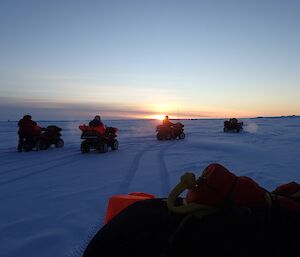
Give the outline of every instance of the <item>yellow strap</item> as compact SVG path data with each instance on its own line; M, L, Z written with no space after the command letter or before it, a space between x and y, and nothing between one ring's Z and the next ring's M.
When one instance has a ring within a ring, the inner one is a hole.
M214 210L217 208L211 206L203 205L195 203L189 203L185 205L177 206L174 205L176 199L184 190L189 189L196 187L196 182L195 175L192 173L185 173L181 178L181 180L171 191L168 197L167 204L169 211L180 214L186 214L191 213L195 211L202 210Z
M291 195L292 198L296 198L296 199L300 198L300 191L297 192Z

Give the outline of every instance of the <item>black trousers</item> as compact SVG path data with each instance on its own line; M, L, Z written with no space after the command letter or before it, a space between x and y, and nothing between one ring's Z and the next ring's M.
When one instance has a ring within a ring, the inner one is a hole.
M33 139L33 135L31 134L23 133L19 133L19 140L18 147L18 151L21 151L24 145L24 143L25 141L31 143L32 143Z

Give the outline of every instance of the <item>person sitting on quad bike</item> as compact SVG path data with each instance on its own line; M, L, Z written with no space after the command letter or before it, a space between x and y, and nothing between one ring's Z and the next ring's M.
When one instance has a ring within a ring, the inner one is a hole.
M18 151L21 152L23 147L23 144L25 140L30 141L32 141L33 138L36 133L36 129L37 123L34 121L33 121L31 116L29 115L24 115L24 117L23 118L19 120L18 125L19 129L18 132L19 138Z
M184 126L181 122L173 123L170 121L168 116L165 116L165 118L162 123L162 124L157 126L156 128L157 134L157 139L160 140L165 140L176 139L177 137L180 139L184 139L185 137L183 126L184 128Z
M171 127L175 124L173 123L169 120L169 116L167 115L166 114L164 121L163 119L162 124L164 127L165 133L169 134L172 137L174 137L174 132Z
M81 139L84 139L81 144L81 152L84 153L88 153L92 149L96 150L103 153L107 152L109 147L113 150L117 150L118 148L118 142L117 138L116 140L118 128L104 126L104 125L101 120L100 116L97 115L90 123L89 121L89 126L84 125L84 124L79 126L79 128L82 132Z
M106 128L102 121L101 122L101 117L98 115L96 115L93 120L89 122L89 127L93 130L97 132L97 134L102 135L105 133L106 129Z
M24 150L26 152L30 151L34 149L37 151L41 150L45 150L49 148L53 145L57 148L61 148L64 146L64 142L62 138L61 139L61 134L62 128L58 127L54 125L47 126L46 128L38 126L35 122L30 123L27 119L30 117L26 117L26 119L22 119L19 123L20 123L19 136L20 138L18 146L18 151L21 152ZM28 125L32 124L32 126Z
M237 122L239 121L235 118L231 118L228 120L224 121L224 126L223 131L225 132L234 131L232 132L237 132L237 133L241 131L242 129L243 131L243 122Z
M93 120L89 122L89 126L91 127L95 127L102 126L104 127L104 125L101 120L101 117L98 115L96 115Z
M169 116L166 115L164 120L162 121L162 125L169 126L171 126L175 124L173 123L169 120Z

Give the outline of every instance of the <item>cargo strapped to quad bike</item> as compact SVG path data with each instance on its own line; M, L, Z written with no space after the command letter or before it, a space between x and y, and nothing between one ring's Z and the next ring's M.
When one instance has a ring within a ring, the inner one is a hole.
M91 151L89 150L94 150L97 152L102 153L106 153L110 147L113 152L119 148L119 144L117 139L116 138L118 129L113 127L106 127L102 125L101 126L91 127L93 126L80 125L79 128L82 132L81 137L84 141L81 142L81 144L80 148L82 153L87 153Z
M105 128L104 126L92 127L85 125L80 125L79 127L82 132L81 139L97 139L97 138L105 133Z

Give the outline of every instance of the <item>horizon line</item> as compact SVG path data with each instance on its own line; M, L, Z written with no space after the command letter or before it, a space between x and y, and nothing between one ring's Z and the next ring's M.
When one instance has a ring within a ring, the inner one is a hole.
M275 116L266 116L246 117L240 117L237 119L252 119L271 118L281 118L296 117L300 117L300 115L277 115ZM191 118L170 118L170 120L212 120L229 119L229 118L224 117L220 117L212 118L214 117L208 118L210 117L206 117L200 118L195 117ZM116 121L137 120L158 120L160 119L152 118L109 118L103 120ZM87 121L91 119L58 119L60 120L54 119L44 119L42 120L37 120L35 121L41 122L52 121L56 121L61 122L66 121L70 122L71 121ZM6 119L8 120L0 120L0 122L16 122L19 120L12 120Z

